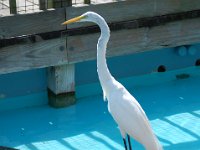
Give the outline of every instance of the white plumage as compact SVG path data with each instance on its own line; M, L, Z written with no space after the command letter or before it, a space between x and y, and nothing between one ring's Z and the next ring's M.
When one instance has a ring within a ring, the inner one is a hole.
M125 138L126 134L128 134L142 144L146 149L147 150L162 150L162 148L159 142L153 132L150 125L145 113L135 98L127 91L125 87L118 82L116 81L112 81L115 86L112 88L113 92L109 94L108 98L107 96L108 102L108 108L114 119L117 123L119 126L122 137Z
M127 134L129 135L139 142L144 146L146 150L162 150L162 147L159 142L157 138L154 134L147 117L145 113L140 105L137 101L126 89L122 84L115 80L113 76L109 72L106 61L106 51L107 43L109 40L110 35L110 31L108 26L104 19L99 15L93 12L88 12L75 18L65 22L62 24L67 24L79 21L83 22L87 21L96 23L100 28L101 32L101 35L98 41L97 48L97 70L99 78L103 91L104 99L106 98L108 101L108 107L109 111L114 119L118 125L123 139L125 139Z

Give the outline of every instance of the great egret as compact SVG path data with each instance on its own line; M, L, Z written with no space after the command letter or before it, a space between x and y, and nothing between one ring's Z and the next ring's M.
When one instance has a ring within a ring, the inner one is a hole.
M125 87L116 80L114 78L110 73L107 66L106 59L106 50L107 44L109 40L110 34L110 30L106 22L103 17L102 17L96 13L92 12L87 12L78 17L69 20L64 22L63 25L66 25L75 22L94 22L99 26L101 31L101 35L98 41L97 48L97 70L100 82L103 90L104 100L107 99L108 101L108 109L114 119L117 123L119 127L123 140L125 149L127 150L126 135L128 136L129 149L133 149L131 147L130 139L129 135L135 139L139 142L144 146L146 150L162 150L162 147L159 142L157 138L154 134L151 127L147 117L145 113L140 105L134 97L129 93Z

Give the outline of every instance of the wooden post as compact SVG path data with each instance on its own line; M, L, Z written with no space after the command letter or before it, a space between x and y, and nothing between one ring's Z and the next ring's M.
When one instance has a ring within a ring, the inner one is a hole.
M49 67L47 73L48 71L48 89L49 105L53 107L58 108L65 107L74 104L76 100L75 99L75 64L67 64L65 65ZM52 0L53 7L56 8L66 6L71 6L72 4L72 0Z
M65 65L52 67L49 67L47 72L48 76L48 87L49 105L56 108L66 107L75 103L75 82L74 71L75 69L74 64L69 64Z
M16 0L9 0L10 12L10 14L17 14L17 11Z
M84 0L84 4L91 4L91 0Z
M39 4L40 10L46 10L47 9L47 5L46 0L39 0Z

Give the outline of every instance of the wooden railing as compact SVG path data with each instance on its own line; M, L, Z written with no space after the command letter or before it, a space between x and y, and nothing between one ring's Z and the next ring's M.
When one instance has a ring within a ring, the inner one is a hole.
M53 10L43 11L31 14L27 14L10 16L0 18L0 74L2 74L30 69L48 67L48 74L50 94L51 99L56 100L50 103L57 107L62 106L69 103L63 99L63 93L69 100L68 93L74 92L74 64L83 61L96 59L96 45L99 34L98 27L90 23L79 23L70 25L66 27L61 25L62 22L68 19L82 14L87 11L94 11L102 15L109 24L111 31L111 38L108 45L108 51L107 55L110 57L152 50L169 47L174 47L182 45L186 45L200 42L200 0L193 0L192 2L187 0L158 0L154 1L144 0L129 0L124 1L95 5L86 5L79 7L70 6L65 8L61 8ZM74 100L70 98L70 102L74 103ZM63 82L69 83L63 86ZM57 99L61 98L60 103ZM52 92L54 96L52 97Z

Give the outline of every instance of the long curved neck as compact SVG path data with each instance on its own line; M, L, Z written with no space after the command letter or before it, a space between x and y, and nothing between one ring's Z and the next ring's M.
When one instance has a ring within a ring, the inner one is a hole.
M110 35L110 31L108 26L104 19L102 18L100 18L100 21L99 19L97 23L99 26L101 31L101 35L98 41L97 48L97 70L99 78L101 84L103 89L105 88L104 86L106 82L112 79L112 77L108 69L106 61L106 52L107 44L109 40Z

